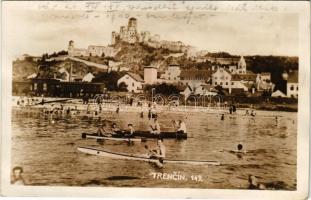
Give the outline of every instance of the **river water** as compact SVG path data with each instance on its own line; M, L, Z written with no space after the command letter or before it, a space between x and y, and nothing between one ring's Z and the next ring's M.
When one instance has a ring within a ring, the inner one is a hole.
M116 152L135 154L145 153L143 145L155 146L155 141L148 141L144 143L135 143L130 146L127 142L113 141L107 141L100 143L91 139L81 139L81 132L95 132L99 120L88 117L82 113L73 118L59 117L52 120L44 118L41 113L40 109L12 109L12 166L21 166L24 170L23 174L26 184L32 185L65 186L107 186L130 187L165 187L190 188L246 189L248 185L248 175L255 175L259 183L280 185L275 189L296 190L296 173L297 113L257 111L257 117L241 116L242 111L238 111L238 115L225 115L225 119L221 120L220 114L213 114L198 112L188 113L160 112L159 119L162 130L173 131L171 120L183 119L186 123L190 138L184 141L164 140L166 148L166 155L167 159L200 160L215 160L220 162L221 166L214 166L178 164L166 164L162 170L151 164L139 161L113 159L84 154L77 150L78 146L94 147ZM122 112L118 114L113 112L103 112L100 117L116 122L121 128L125 128L127 123L133 123L136 130L148 130L149 121L146 115L142 119L138 113ZM239 143L243 144L246 154L236 154L229 151L236 149ZM158 174L181 175L182 180L176 180L169 178L158 176ZM278 115L278 122L274 119Z

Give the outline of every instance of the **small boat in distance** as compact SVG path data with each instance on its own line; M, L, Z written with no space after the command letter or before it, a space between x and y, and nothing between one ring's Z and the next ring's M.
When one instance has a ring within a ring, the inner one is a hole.
M147 157L142 155L134 155L119 153L111 152L99 149L87 147L78 147L77 149L82 152L88 154L100 156L117 159L134 160L138 161L142 161L152 163L158 163L159 161L158 159L150 158ZM169 163L178 164L182 164L201 165L220 165L220 162L211 160L206 160L202 161L198 160L178 160L164 159L163 162L164 164Z
M168 132L162 132L159 134L153 134L148 131L135 131L131 136L130 138L153 138L174 139L187 139L187 133ZM82 133L82 138L88 138L101 139L99 138L95 138L95 136L102 137L97 135L99 134L93 133ZM114 136L111 138L124 138L128 139L128 137L122 137L118 135L119 136ZM123 135L124 134L128 133L126 131L122 131Z
M82 138L85 139L85 138L89 139L106 140L120 141L137 142L145 142L147 141L146 138L141 138L125 137L114 137L102 136L98 136L98 134L92 134L82 133Z

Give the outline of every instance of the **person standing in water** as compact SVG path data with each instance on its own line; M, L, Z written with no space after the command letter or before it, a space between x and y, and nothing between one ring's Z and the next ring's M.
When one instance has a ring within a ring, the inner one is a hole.
M118 114L120 110L120 104L119 103L117 104L116 113Z

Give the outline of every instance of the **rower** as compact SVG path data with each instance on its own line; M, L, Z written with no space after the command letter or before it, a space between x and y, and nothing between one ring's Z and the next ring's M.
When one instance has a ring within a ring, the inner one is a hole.
M117 126L116 123L113 123L111 127L112 135L119 135L120 134L120 130Z
M181 120L179 120L179 127L178 125L177 133L187 133L186 126L185 122L184 122Z
M99 127L97 132L98 136L106 136L107 137L112 135L108 133L110 132L108 131L106 122L102 122L100 126Z
M163 162L165 158L166 154L166 149L163 143L163 139L159 139L157 143L157 152L156 156L159 161L160 162L156 164L160 167L163 167Z
M128 129L125 135L125 137L129 137L133 136L134 132L133 124L129 123L131 124L128 124Z
M157 118L154 118L154 123L150 125L151 130L150 131L151 134L155 134L160 135L161 132L159 123L158 122Z
M145 154L147 158L156 158L157 152L156 150L151 150L148 145L145 145L144 148L146 149L147 153Z

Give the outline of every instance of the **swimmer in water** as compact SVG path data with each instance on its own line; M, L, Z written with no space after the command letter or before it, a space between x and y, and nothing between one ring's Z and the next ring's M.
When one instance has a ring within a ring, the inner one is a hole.
M248 189L263 190L267 188L264 186L264 185L257 182L257 178L255 176L251 175L249 175L248 182L249 180L249 184Z

